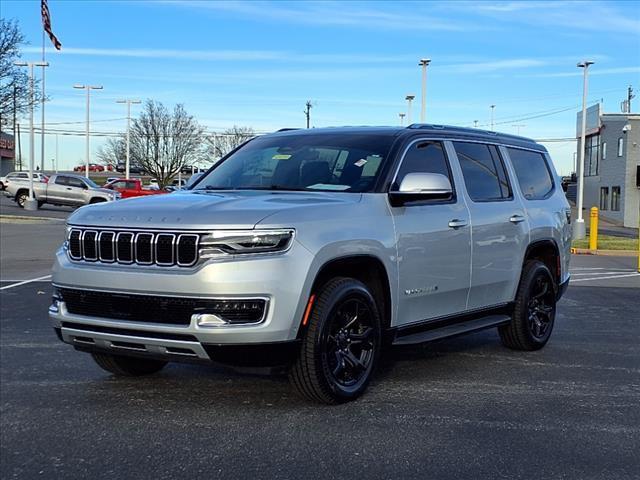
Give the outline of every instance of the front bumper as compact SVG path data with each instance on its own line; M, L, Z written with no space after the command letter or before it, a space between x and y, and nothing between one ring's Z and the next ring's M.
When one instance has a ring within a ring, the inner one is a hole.
M203 326L193 320L187 325L156 323L153 318L143 321L120 320L101 316L80 315L69 312L64 302L56 302L49 311L50 320L63 341L83 350L108 351L121 354L150 356L173 360L219 361L227 356L243 358L235 354L250 346L257 347L252 351L265 351L264 345L273 345L276 352L291 349L284 343L295 342L306 299L304 285L313 257L304 247L295 242L286 254L248 258L234 261L213 260L194 268L129 266L71 262L62 248L57 252L52 275L53 285L58 287L114 293L214 299L225 298L239 299L260 297L268 299L267 308L264 318L260 323L245 325ZM278 354L265 356L276 358Z

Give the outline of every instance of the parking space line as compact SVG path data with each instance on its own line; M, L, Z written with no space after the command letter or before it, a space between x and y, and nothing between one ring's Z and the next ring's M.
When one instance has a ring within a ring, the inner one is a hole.
M46 280L51 278L51 275L48 275L36 278L22 281L9 285L1 287L0 286L0 290L4 290L23 285L35 282L42 281Z
M603 276L588 278L582 278L570 281L572 283L596 280L612 279L630 277L640 276L640 273L632 273L628 274L619 275L607 276Z
M627 270L614 270L603 272L571 272L572 276L577 276L598 275L600 276L605 275L614 275L632 273L637 273L633 270L625 269Z

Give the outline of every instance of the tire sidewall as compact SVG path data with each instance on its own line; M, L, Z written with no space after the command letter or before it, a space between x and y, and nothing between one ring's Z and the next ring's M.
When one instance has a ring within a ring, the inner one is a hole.
M553 309L551 313L551 322L545 335L542 339L533 335L529 326L528 317L528 305L531 298L533 287L537 278L542 275L546 276L552 287L555 300L555 283L548 267L541 262L537 261L527 269L526 274L519 289L519 295L517 301L518 312L520 317L518 320L521 323L528 342L541 349L548 341L555 325L556 303L554 299L553 303Z
M17 196L16 200L18 204L21 208L24 208L24 206L28 197L28 194L22 193L21 193Z
M359 396L367 387L376 368L380 354L381 344L381 320L377 305L373 296L364 284L354 279L345 279L343 283L337 288L324 300L329 307L317 313L316 319L319 323L314 340L314 348L318 354L316 358L316 371L322 374L321 381L334 397L343 400L348 400ZM356 296L367 302L371 312L374 331L374 356L365 378L355 387L345 387L338 384L334 381L332 374L329 370L324 346L326 331L330 326L333 315L341 302L352 296Z

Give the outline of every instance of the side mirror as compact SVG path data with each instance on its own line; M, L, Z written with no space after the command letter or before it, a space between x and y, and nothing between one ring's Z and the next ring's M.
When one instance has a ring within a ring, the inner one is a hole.
M452 186L448 178L442 174L432 173L416 173L408 173L402 181L398 190L389 192L390 199L393 206L400 206L410 201L444 199L445 200L451 198L453 194Z

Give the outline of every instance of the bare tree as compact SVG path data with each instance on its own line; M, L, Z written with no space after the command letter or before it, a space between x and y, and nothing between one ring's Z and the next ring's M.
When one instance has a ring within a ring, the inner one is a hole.
M242 144L256 135L254 129L249 127L234 126L226 130L220 134L211 135L207 137L208 145L207 144L206 154L210 162L211 161L224 156Z
M0 18L0 127L4 128L13 125L13 117L28 113L31 104L28 74L24 68L15 66L14 62L20 58L20 46L25 43L24 36L20 30L17 21ZM40 102L40 92L36 81L34 96L34 104Z
M96 155L99 162L104 165L112 165L113 167L117 167L119 161L125 161L126 157L126 143L124 137L119 137L115 138L108 138L105 143L101 146L99 148Z
M148 173L154 176L157 180L160 188L166 186L182 167L196 160L202 144L203 129L198 123L193 116L189 115L181 104L175 106L172 113L160 102L147 100L139 117L133 120L130 135L130 151L131 161L138 164Z

